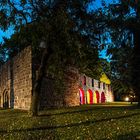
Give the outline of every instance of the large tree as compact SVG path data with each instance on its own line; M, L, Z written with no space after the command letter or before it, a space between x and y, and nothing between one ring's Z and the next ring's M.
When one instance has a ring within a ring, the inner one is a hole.
M140 32L140 1L138 0L134 1L130 0L120 0L120 1L114 4L109 5L109 6L104 8L101 12L104 17L102 21L100 21L104 26L104 32L108 31L110 34L111 39L114 44L109 47L111 53L113 57L112 58L113 71L113 75L117 83L121 83L124 87L123 89L133 88L134 91L137 96L139 101L138 106L140 103L140 92L139 94L140 88L140 54L140 46L139 48L140 42L139 38Z
M122 41L122 44L118 46L108 49L108 53L111 53L112 55L110 65L111 63L111 70L112 74L111 75L112 81L112 85L113 91L116 96L120 96L119 99L120 99L123 94L128 95L131 93L132 89L132 78L131 74L132 70L132 63L133 49L132 44L128 41L127 43Z
M3 0L0 4L1 7L0 12L0 24L3 30L6 30L9 26L13 26L15 28L16 32L10 40L6 40L3 46L12 57L15 53L20 51L24 47L28 45L32 45L34 54L39 60L40 65L38 69L38 76L36 77L36 81L34 85L32 101L32 115L34 116L38 114L38 101L41 89L41 82L45 74L46 66L48 70L51 69L50 71L57 70L56 66L57 67L61 67L63 69L67 64L72 65L79 67L82 72L86 72L92 75L94 70L95 72L98 64L98 52L97 47L99 43L99 30L96 30L100 27L95 21L95 16L99 18L98 16L90 14L87 10L88 4L91 2L87 0L80 1L82 0L73 1L75 0L68 1L66 0L19 0L21 1L7 0L8 1ZM51 66L50 62L58 65L55 65L55 68ZM40 55L41 51L44 54ZM38 56L42 56L41 58Z

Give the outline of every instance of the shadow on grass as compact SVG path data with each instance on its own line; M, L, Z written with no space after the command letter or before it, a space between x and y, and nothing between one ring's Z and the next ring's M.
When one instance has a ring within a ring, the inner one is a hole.
M119 135L111 138L109 139L116 140L140 140L140 131L134 131L134 132L123 134L125 135ZM100 139L102 140L106 140L108 138L102 138L104 139Z
M129 110L140 109L140 107L139 109L136 105L132 106L134 105L130 106L90 106L89 104L88 108L86 105L85 109L76 108L79 110L69 111L64 112L66 111L59 113L53 113L49 114L43 113L42 115L42 113L39 115L40 117L45 116L60 115L66 114L64 115L69 114L80 113L90 111L94 110L93 111L99 110L112 109L117 109L115 110L119 109L124 110Z
M109 118L105 119L95 120L90 120L77 123L73 123L64 125L50 126L37 127L33 128L21 129L14 129L9 131L7 130L0 130L0 132L1 134L6 133L21 132L33 131L46 130L51 130L59 128L74 127L76 126L77 127L81 125L88 125L96 123L100 123L108 121L117 120L127 118L134 116L140 115L140 113L133 113L133 114L122 116Z
M21 117L25 116L26 118L27 114L27 111L21 110L23 111L19 110L7 109L1 109L0 112L0 119L4 119L5 117L5 119L10 118L17 118L18 116L20 117L23 116Z

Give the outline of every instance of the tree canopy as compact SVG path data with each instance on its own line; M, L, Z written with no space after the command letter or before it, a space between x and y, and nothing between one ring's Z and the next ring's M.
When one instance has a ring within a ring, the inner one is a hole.
M79 69L80 71L96 77L101 73L101 67L100 62L98 56L98 46L100 43L100 36L102 25L96 21L101 20L101 16L96 13L92 14L87 10L88 4L92 1L86 0L68 0L70 1L64 0L22 0L18 1L14 0L3 0L0 4L1 7L0 12L0 24L3 30L6 30L10 25L14 26L15 34L9 39L5 39L5 43L2 45L1 50L5 52L10 56L14 56L17 52L21 51L25 46L32 45L33 49L34 58L36 58L40 65L38 69L38 76L34 85L33 96L33 100L32 111L33 115L37 115L38 105L38 97L40 93L41 83L43 77L45 73L45 69L50 72L57 73L59 69L63 70L67 65L73 65Z
M90 73L95 73L98 65L98 46L100 42L99 32L98 27L99 26L95 20L95 18L101 18L89 13L87 9L88 5L91 1L86 0L84 1L79 0L75 1L48 0L36 1L16 1L8 0L7 2L3 1L1 4L1 8L0 13L5 17L0 20L3 30L7 29L12 24L15 28L15 33L10 40L6 39L2 49L6 48L11 56L15 54L25 47L25 46L32 45L34 49L35 55L40 56L37 54L40 50L39 45L42 40L47 44L49 41L53 44L51 48L54 50L53 60L57 60L57 64L64 60L63 65L73 63L73 65L76 65L81 68L82 71ZM98 74L96 73L94 76Z
M108 45L108 53L112 56L111 60L112 74L112 78L113 82L114 90L121 93L125 93L131 91L131 89L133 89L139 100L140 95L139 92L140 88L139 86L140 81L139 77L140 71L139 63L140 65L140 60L139 56L140 52L140 46L139 48L140 43L139 38L138 40L140 33L140 24L139 20L140 10L140 1L122 0L118 1L120 2L114 4L110 4L108 7L104 7L101 11L102 17L103 17L102 21L100 21L104 26L104 32L109 32L111 41L112 41L110 45Z

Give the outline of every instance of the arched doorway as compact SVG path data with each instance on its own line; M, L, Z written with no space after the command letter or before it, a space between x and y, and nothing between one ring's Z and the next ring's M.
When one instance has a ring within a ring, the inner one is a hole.
M80 98L80 104L85 104L85 98L84 91L81 87L79 90Z
M91 89L90 88L87 92L87 103L89 104L93 104L93 93Z
M98 91L96 91L96 95L97 103L99 103L100 96Z
M103 91L101 94L101 103L105 103L105 93Z
M9 102L8 91L4 91L3 94L3 108L9 108Z
M97 103L97 99L96 92L94 92L93 97L93 103Z

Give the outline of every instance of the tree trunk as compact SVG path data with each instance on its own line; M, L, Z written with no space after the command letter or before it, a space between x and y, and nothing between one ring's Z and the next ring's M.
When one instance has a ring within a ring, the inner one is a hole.
M31 110L32 116L37 116L38 114L39 106L39 102L41 89L41 85L44 75L45 77L45 72L47 64L48 61L52 53L52 51L50 47L50 45L47 49L46 47L43 53L40 66L38 71L38 75L37 75L35 83L33 89L32 101Z
M139 30L135 30L134 33L134 48L132 62L132 82L135 94L136 94L138 100L138 104L140 107L140 37L139 39L140 35L140 31Z

